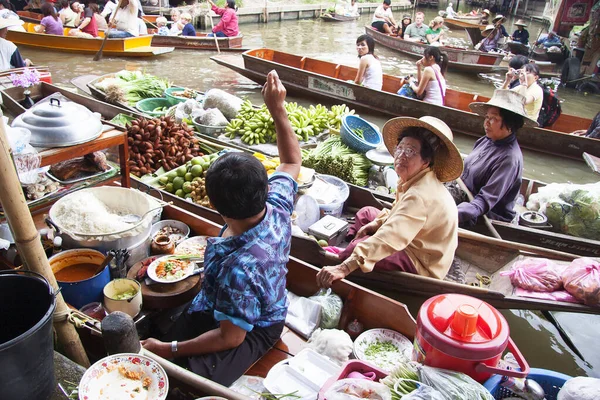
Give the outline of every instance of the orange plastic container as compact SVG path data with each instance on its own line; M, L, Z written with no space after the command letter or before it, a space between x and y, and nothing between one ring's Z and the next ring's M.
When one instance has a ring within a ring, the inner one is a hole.
M457 294L445 294L430 298L420 308L417 318L417 329L413 354L413 359L430 366L462 372L482 383L493 374L525 378L529 372L528 364L510 337L509 327L507 322L500 312L487 303L473 297ZM513 353L520 366L521 371L502 369L497 367L503 353L507 348Z

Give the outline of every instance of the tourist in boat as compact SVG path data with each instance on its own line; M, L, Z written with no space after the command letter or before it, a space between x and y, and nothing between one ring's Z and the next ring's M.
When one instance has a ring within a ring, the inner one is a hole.
M493 25L487 25L482 34L483 38L481 42L475 46L475 50L476 49L483 52L487 52L494 51L498 49L498 43L501 37L501 33L499 28L498 28Z
M385 33L389 35L393 34L393 30L397 29L397 24L393 17L391 6L391 0L384 0L383 3L376 8L372 21L371 26L381 33Z
M111 0L107 0L105 4L104 5L101 15L108 23L108 18L117 7L117 3L115 1Z
M180 35L183 28L183 27L180 20L181 15L181 11L175 8L176 9L172 9L170 14L172 23L169 33L171 36L175 36Z
M268 74L263 91L265 102L274 119L277 135L277 143L281 164L275 173L268 179L264 166L251 154L229 153L218 158L210 167L206 176L206 190L211 203L222 216L226 224L218 237L208 239L204 257L205 272L200 292L178 319L162 341L152 338L142 341L143 347L164 358L171 358L198 374L222 385L229 386L278 341L282 332L287 312L286 277L291 239L291 219L297 187L295 182L301 167L301 153L298 142L290 124L284 104L286 91L274 70Z
M18 20L21 18L13 11L13 7L11 3L7 0L0 0L0 18L5 19L11 19Z
M411 25L412 21L412 19L410 15L408 14L404 14L400 25L401 25L401 32L399 29L398 36L402 38L406 37L405 36L405 33L407 29L407 27Z
M317 275L317 283L322 287L329 287L335 281L343 278L359 268L362 272L369 272L374 269L402 271L440 279L444 278L452 263L458 240L458 218L454 201L442 182L452 181L461 175L463 166L459 151L452 142L452 132L444 122L434 117L426 116L419 119L406 117L393 118L383 126L383 138L388 151L394 155L394 167L399 177L396 199L391 210L385 209L380 211L374 207L365 207L358 211L354 224L349 230L349 236L355 236L349 246L338 255L341 264L322 268Z
M517 28L514 32L511 37L511 40L522 43L523 44L528 46L529 44L529 32L524 28L528 26L527 25L524 20L520 19L513 25L517 26Z
M344 14L346 16L352 17L356 17L360 16L358 8L358 5L356 0L350 0L350 2L346 3Z
M35 26L35 31L38 33L43 33L57 35L64 35L62 22L58 16L54 7L49 3L43 3L41 9L43 17L39 25Z
M490 219L509 222L515 217L514 204L520 189L522 180L523 158L521 150L517 140L517 131L526 123L531 126L538 126L535 121L528 118L524 108L525 97L515 91L499 89L495 91L492 98L486 103L481 102L471 103L469 106L472 111L484 117L485 136L477 140L472 151L464 160L464 170L461 179L475 198L471 201L458 204L458 217L461 227L473 226L479 217L486 214Z
M416 62L417 68L417 79L411 78L409 85L418 98L426 102L443 106L445 104L446 84L444 76L447 69L448 61L448 57L446 53L442 53L438 47L434 46L428 46L424 51L423 58Z
M93 11L93 14L99 31L105 31L108 29L108 25L104 17L101 15L99 7L97 3L89 3L88 7Z
M68 35L81 38L94 38L98 37L98 28L97 21L94 15L94 12L91 7L91 2L90 6L86 7L84 11L84 18L80 24L77 29L73 29L69 31Z
M426 42L426 33L429 27L423 24L425 18L424 13L418 11L415 15L415 22L409 25L403 32L404 40L412 41L417 42Z
M139 36L138 9L137 1L120 0L121 8L119 9L115 9L110 16L111 24L109 24L109 29L106 34L110 38L126 38Z
M592 121L592 122L590 126L587 130L578 130L571 133L571 134L579 136L584 136L590 138L596 139L600 139L600 112L598 112Z
M60 4L61 8L58 14L64 27L76 27L77 14L72 10L69 0L61 0Z
M560 37L553 31L550 31L547 35L543 35L536 41L535 45L538 46L542 46L546 48L556 46L560 47L562 45Z
M488 9L484 9L482 12L482 14L481 18L479 22L480 25L487 25L489 24L489 20L490 12Z
M212 28L212 32L206 36L212 37L214 36L221 37L233 37L239 35L238 17L236 13L236 9L235 0L227 0L225 8L218 8L212 0L207 0L211 6L212 11L221 16L220 22Z
M157 34L161 36L168 36L170 33L169 29L167 26L167 22L168 22L166 18L161 16L156 19L156 23L158 30L157 29Z
M365 34L363 34L357 38L356 44L357 48L358 56L360 60L357 74L353 83L377 90L381 90L383 83L383 75L381 63L375 54L374 56L375 42L373 38Z
M519 71L523 68L523 66L529 63L529 59L525 56L521 55L514 55L509 62L509 69L505 77L505 81L503 87L505 89L512 89L520 85L520 75Z
M506 19L507 18L500 14L499 14L492 20L492 24L497 28L498 28L501 35L501 37L508 38L509 36L508 31L507 33L506 29L503 24L506 20Z
M192 23L191 24L192 19L191 15L188 13L182 13L180 18L183 25L183 27L181 35L184 36L189 36L194 37L196 36L196 32L194 27Z
M446 9L446 18L455 18L457 15L453 8L453 4L452 3L448 3L448 5Z
M6 40L6 37L9 27L15 27L23 25L23 21L19 20L0 18L0 71L5 71L14 68L21 68L31 66L31 61L27 59L23 59L16 45L10 41Z
M430 22L429 27L426 31L426 37L427 41L430 45L439 46L443 45L443 41L445 34L442 29L444 21L442 17L437 16Z
M531 63L527 63L519 71L519 85L515 86L511 89L518 92L526 98L525 106L525 110L529 118L537 121L543 102L543 89L539 86L537 82L539 78L539 68L537 64ZM506 83L509 77L507 76L502 88L507 90L508 86ZM508 75L511 72L509 69Z

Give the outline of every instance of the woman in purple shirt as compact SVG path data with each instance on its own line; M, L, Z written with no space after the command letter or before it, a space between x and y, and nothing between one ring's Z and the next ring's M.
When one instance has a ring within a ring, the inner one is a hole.
M44 16L40 22L40 25L35 27L36 33L42 33L58 35L63 36L63 27L61 19L58 16L55 9L51 3L45 2L47 3L42 4L41 9L42 13Z
M532 126L537 126L537 122L526 117L524 107L525 97L511 90L496 90L493 96L487 103L477 102L469 105L472 111L484 117L485 136L476 141L473 151L464 159L464 170L461 178L475 198L469 202L463 202L458 205L459 225L464 227L474 225L480 216L485 215L492 219L503 221L510 221L515 217L514 202L519 192L522 180L523 158L517 139L517 132L523 125Z

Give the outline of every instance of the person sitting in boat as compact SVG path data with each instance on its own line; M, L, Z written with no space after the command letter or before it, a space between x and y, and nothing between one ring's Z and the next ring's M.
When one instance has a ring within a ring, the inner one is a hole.
M546 35L541 35L540 37L535 43L536 46L542 46L546 48L553 47L551 46L556 46L560 47L562 44L560 37L553 31L551 31Z
M539 86L537 82L539 78L539 68L537 64L531 63L526 63L518 72L520 84L510 89L518 92L526 98L525 106L525 110L529 118L537 121L543 102L543 89ZM508 74L512 74L513 72L509 70L502 89L508 89L506 82L509 78Z
M161 36L168 36L170 33L169 29L167 26L167 20L166 18L161 16L156 19L156 23L158 30L157 29L157 34Z
M37 33L44 33L49 34L58 35L62 36L64 34L62 22L58 16L54 7L49 3L43 3L41 9L43 17L39 24L34 28Z
M356 17L360 16L358 8L358 5L356 0L350 0L350 2L346 3L344 14L346 16L352 17Z
M391 6L391 0L383 0L383 3L376 8L371 25L374 28L378 31L390 35L392 34L394 29L396 29L397 24L393 17Z
M357 38L356 43L358 55L360 61L354 83L376 90L381 90L383 83L383 75L381 63L378 58L374 55L375 43L374 39L368 35L364 34Z
M100 13L100 9L97 3L89 3L88 6L92 11L99 31L105 31L108 29L108 25L105 19Z
M463 169L460 153L452 141L452 132L444 122L434 117L427 116L420 118L400 117L389 120L383 127L383 138L388 151L394 155L394 168L399 177L396 199L391 210L379 210L374 207L365 207L358 211L354 224L349 230L349 235L355 238L338 256L342 264L322 268L317 275L317 283L322 287L329 287L335 281L344 278L352 272L360 268L362 272L369 272L374 269L402 271L440 279L444 278L452 263L458 240L458 218L454 201L442 182L450 181L459 177Z
M480 9L474 9L470 11L468 15L471 16L476 16L480 15Z
M497 28L498 28L502 38L508 38L509 36L508 31L507 33L506 29L503 24L506 20L506 19L507 18L500 14L499 14L492 20L492 24Z
M400 26L401 24L401 30L398 31L398 36L402 38L404 38L407 27L411 25L412 21L412 17L408 14L404 14Z
M443 27L444 20L441 16L437 16L430 22L429 27L426 32L427 43L431 45L438 46L443 45L443 41L445 34L442 27Z
M183 27L181 35L184 36L196 37L196 32L194 27L192 23L191 24L192 18L190 14L186 12L187 13L182 13L180 18L181 22L183 25Z
M517 26L517 31L516 29L511 37L511 40L522 43L523 44L528 46L529 44L529 32L524 28L528 26L527 25L524 20L520 19L513 25Z
M117 3L115 1L111 0L107 0L105 4L104 5L101 15L105 20L107 23L109 17L112 13L117 7Z
M446 9L446 18L455 18L457 15L453 8L453 4L452 3L448 3L448 7Z
M7 0L0 0L0 18L5 19L11 19L18 20L20 19L19 15L14 12L12 4Z
M499 41L501 37L501 33L499 29L493 25L487 25L485 29L482 31L482 35L484 38L479 44L475 46L475 50L476 49L483 52L489 52L493 50L497 50Z
M503 86L504 89L512 89L520 85L520 74L518 71L522 69L524 65L528 64L529 60L526 56L520 55L514 55L510 60L508 65L510 70L507 72Z
M181 15L181 11L175 8L173 9L172 9L170 14L172 23L171 27L169 31L169 35L174 36L180 35L183 28L183 26L181 23L180 19Z
M94 38L98 37L98 29L97 22L90 4L90 6L86 7L84 11L84 18L80 24L77 29L73 29L69 31L68 35L71 36L83 38Z
M488 25L489 23L490 12L487 8L482 11L482 15L479 22L479 25Z
M415 13L415 22L411 24L404 30L403 29L404 40L412 41L417 42L426 42L426 34L428 27L423 23L425 18L424 13L420 12Z
M492 219L502 221L512 221L515 215L514 206L515 200L520 190L522 180L523 158L521 150L517 140L517 131L526 123L530 126L538 126L535 121L528 118L524 108L525 97L515 91L499 89L495 91L492 97L487 103L479 102L471 103L469 106L472 111L484 117L484 124L485 136L477 140L472 151L464 160L464 170L461 179L474 197L472 201L458 204L458 219L461 226L466 227L473 226L479 217L486 215Z
M222 216L226 223L218 237L208 239L204 259L205 272L200 292L178 319L162 341L152 338L142 341L143 347L164 358L172 358L197 374L228 387L278 341L284 326L288 305L286 286L286 277L291 241L291 219L297 187L296 180L302 163L300 147L288 118L284 104L286 91L274 70L268 74L263 91L264 100L274 119L277 133L277 143L281 164L269 179L263 165L250 154L234 152L221 156L209 168L206 177L206 190L211 203Z
M14 68L19 68L28 67L31 65L31 61L27 59L23 59L16 45L10 41L6 40L6 37L9 27L13 27L22 26L23 21L19 20L0 18L0 71L5 71Z
M571 134L579 136L582 136L595 139L600 139L600 112L598 112L592 121L591 125L590 126L587 130L578 130L571 133Z
M121 7L113 11L109 19L113 22L109 24L109 29L106 34L110 38L122 38L135 37L139 36L138 9L137 1L124 0L120 0Z
M28 4L22 9L26 11L37 12L41 11L42 1L43 0L30 0L26 3Z
M212 32L206 36L213 37L213 36L220 37L231 37L238 36L240 33L238 23L238 17L236 13L236 7L235 0L227 0L225 8L220 8L215 5L212 0L207 0L211 6L212 11L221 16L220 22L212 28Z
M440 51L439 47L433 46L428 46L424 51L423 58L416 62L417 68L417 79L411 78L409 84L416 96L426 102L443 106L445 104L446 82L444 76L447 69L448 61L448 55Z

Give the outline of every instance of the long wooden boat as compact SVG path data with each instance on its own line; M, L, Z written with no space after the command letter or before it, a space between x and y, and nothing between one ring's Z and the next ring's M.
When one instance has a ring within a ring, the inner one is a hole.
M474 21L455 18L444 18L444 24L450 28L457 29L473 28L477 28L482 31L485 29L486 25L478 24L478 21L472 20Z
M0 72L0 85L4 88L13 86L10 77L13 74L20 74L24 72L28 67L24 67L22 68L14 68L4 71ZM35 66L30 69L34 69L38 72L40 81L43 82L52 83L52 76L48 66L44 66Z
M216 50L215 39L214 37L207 37L207 33L197 33L195 37L185 36L162 36L156 34L152 36L152 46L161 47L173 47L179 49L208 50ZM238 36L230 37L217 38L219 49L223 51L245 51L248 49L242 49L243 34ZM149 33L155 33L154 29L149 29Z
M210 57L216 62L229 68L258 83L263 84L269 71L276 70L289 92L322 100L326 98L335 103L345 103L376 114L419 117L433 115L444 120L455 132L480 137L485 134L483 127L483 118L469 111L468 104L475 101L488 101L489 97L448 89L446 95L446 106L440 106L413 99L402 97L396 94L404 82L401 78L388 75L383 76L383 89L379 91L350 83L356 76L356 68L264 48L244 52L242 56L224 55ZM584 151L600 157L600 140L571 135L567 134L578 129L587 129L592 121L588 119L562 114L554 124L547 128L523 128L519 130L519 142L522 147L563 157L580 160Z
M320 15L320 19L324 21L325 22L345 22L357 20L360 16L347 16L342 14L330 13L324 13Z
M458 15L454 17L454 19L472 22L474 21L478 21L481 19L482 15L483 14L478 14L480 15Z
M449 61L448 68L459 71L470 72L490 72L497 69L501 69L500 64L503 59L503 55L494 53L487 53L473 50L444 46L439 48L448 54ZM376 42L384 46L408 55L421 58L428 45L422 43L409 41L395 36L391 36L380 32L369 26L365 26L365 30L366 34L373 38Z
M514 41L510 41L505 43L508 47L511 53L519 55L524 55L528 56L530 53L531 49L527 46L520 42Z
M25 32L9 30L7 34L7 40L11 41L17 45L20 45L55 51L80 53L85 54L95 54L100 48L102 44L102 40L98 38L81 38L66 36L70 28L65 28L65 35L61 36L55 35L35 33L34 28L37 25L33 23L24 23ZM106 56L133 57L150 57L167 53L173 51L174 47L163 47L159 48L151 46L152 36L140 36L136 37L118 39L114 38L107 39L102 53ZM100 38L104 34L100 32Z
M43 17L44 16L40 13L28 11L17 11L17 13L22 20L26 22L39 23Z

